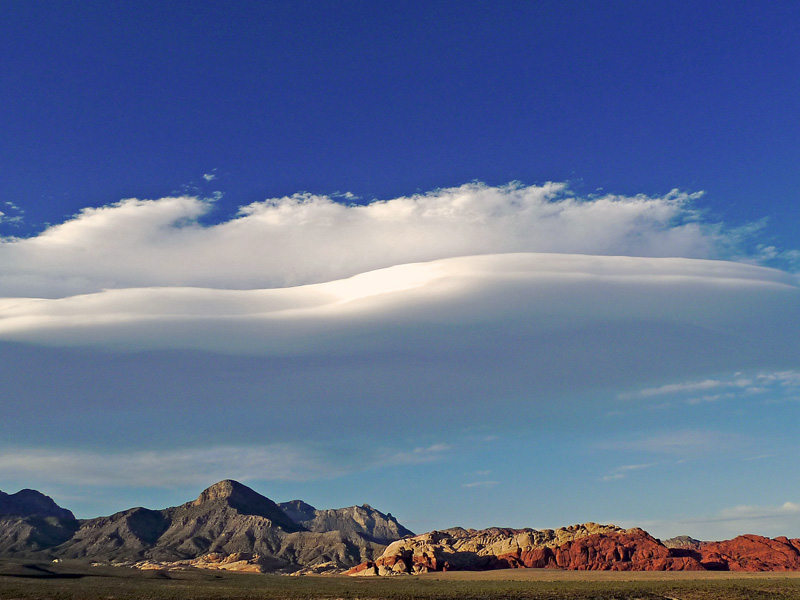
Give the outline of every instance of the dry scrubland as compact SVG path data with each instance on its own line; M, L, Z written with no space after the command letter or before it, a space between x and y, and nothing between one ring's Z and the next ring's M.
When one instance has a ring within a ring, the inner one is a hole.
M483 599L585 599L652 600L661 599L702 600L725 599L800 599L800 573L736 573L582 572L527 569L481 572L457 572L381 578L317 577L293 577L196 571L180 572L140 571L126 568L92 567L80 563L40 564L22 561L3 561L0 565L0 595L1 599L119 600L294 599L362 599L408 600Z

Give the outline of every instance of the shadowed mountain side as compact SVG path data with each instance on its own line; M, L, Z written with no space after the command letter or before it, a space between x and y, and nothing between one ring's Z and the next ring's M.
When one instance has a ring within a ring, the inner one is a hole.
M141 556L155 545L170 523L162 511L156 511L138 507L119 512L107 517L100 517L83 521L74 536L52 551L54 555L64 558L82 558L87 557L111 560Z
M71 519L61 519L57 517L44 517L35 515L23 517L9 516L0 517L0 555L11 555L15 554L24 555L48 549L63 543L71 538L79 527L78 521Z
M11 495L0 491L0 516L10 515L24 517L28 516L55 517L67 520L76 520L72 512L59 506L52 498L33 489L23 489Z
M414 535L411 531L404 527L390 514L385 514L373 508L367 504L337 509L317 510L312 506L300 500L295 500L279 504L286 514L312 532L339 531L346 534L359 534L374 542L381 544L387 544L404 537Z

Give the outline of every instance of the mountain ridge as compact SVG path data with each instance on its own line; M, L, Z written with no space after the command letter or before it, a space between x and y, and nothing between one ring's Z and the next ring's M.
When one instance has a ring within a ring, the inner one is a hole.
M296 574L326 572L384 576L450 570L478 570L512 568L541 568L591 570L659 570L800 571L800 539L744 535L728 540L708 542L681 535L661 542L639 527L629 529L589 522L556 529L519 529L496 527L479 530L456 527L415 535L392 517L365 504L337 509L318 509L299 499L279 504L235 480L223 480L203 490L194 501L158 510L136 507L102 517L77 520L71 512L37 490L21 490L15 494L0 493L0 556L90 560L145 569L199 568Z

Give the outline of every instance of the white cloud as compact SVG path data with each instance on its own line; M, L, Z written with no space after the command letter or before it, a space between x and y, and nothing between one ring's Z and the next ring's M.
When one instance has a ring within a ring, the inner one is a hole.
M466 483L461 485L461 487L466 488L491 487L494 487L500 483L497 481L476 481L474 482Z
M453 332L468 326L488 341L506 338L510 326L525 345L573 332L577 327L598 328L597 338L581 341L585 349L608 342L605 352L627 354L642 344L659 342L634 335L625 341L624 329L605 330L604 323L656 324L672 334L675 349L697 342L698 335L748 344L746 349L722 348L707 360L725 360L725 351L734 350L745 368L777 356L796 356L798 324L787 317L800 305L800 291L781 282L780 273L747 265L711 261L563 255L509 254L446 259L420 264L402 265L322 284L262 290L223 290L176 287L121 289L57 299L0 298L0 339L67 346L94 345L121 348L182 348L278 355L377 351L425 337L428 350L451 348ZM678 353L670 360L688 364L692 357Z
M451 449L450 445L442 443L438 443L425 447L417 447L409 451L401 451L385 450L378 453L377 465L392 465L421 464L441 460L445 453Z
M203 179L210 182L218 178L217 177L213 172L211 173L207 173L203 175Z
M616 468L610 473L600 478L600 481L613 481L622 479L626 477L629 472L647 469L657 466L658 463L646 463L644 464L639 464L623 465Z
M511 185L499 188L473 184L358 206L341 204L326 196L301 195L267 200L244 206L233 219L207 227L198 222L214 202L193 197L176 197L153 200L128 199L104 207L85 209L71 219L29 239L6 238L0 246L0 296L60 297L110 288L180 286L234 289L256 289L291 286L335 280L394 265L467 255L518 252L533 252L658 257L715 258L730 254L729 247L737 242L718 225L702 223L691 205L694 196L673 191L662 197L608 195L589 199L575 198L563 184L551 183L540 186Z
M729 376L699 381L668 384L653 388L648 388L635 392L628 392L617 395L620 399L643 398L657 397L666 395L675 396L686 396L685 402L691 405L770 394L770 401L774 401L778 397L793 393L800 384L800 371L794 370L787 370L774 372L759 372L745 378L740 371ZM718 392L700 395L693 395L698 392L714 390Z

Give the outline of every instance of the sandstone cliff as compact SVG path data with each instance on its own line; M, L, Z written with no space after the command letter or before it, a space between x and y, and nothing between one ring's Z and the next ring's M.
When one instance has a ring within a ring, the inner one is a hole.
M689 556L674 556L669 549L644 531L637 528L625 530L615 526L587 523L554 530L512 529L494 528L477 531L458 528L430 533L393 542L377 560L359 565L347 572L352 575L384 575L449 570L482 570L512 568L555 568L577 570L704 570L697 558Z

